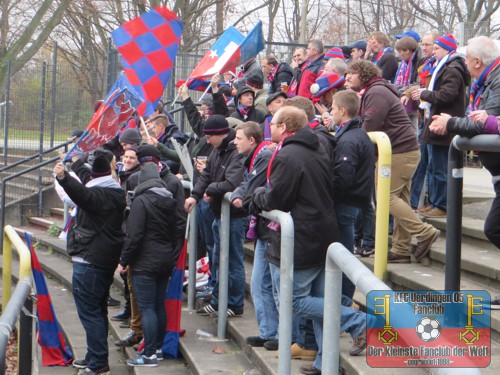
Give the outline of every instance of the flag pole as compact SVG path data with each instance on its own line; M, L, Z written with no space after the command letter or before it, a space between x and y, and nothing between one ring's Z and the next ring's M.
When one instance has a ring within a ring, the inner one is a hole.
M205 95L206 95L208 91L211 87L211 82L207 87L202 95L199 99L200 102ZM215 74L220 74L220 72L219 72Z
M146 125L142 116L139 116L140 121L149 140L151 138Z
M178 92L171 105L170 109L174 109L172 108L174 107L176 102L180 95L180 93Z

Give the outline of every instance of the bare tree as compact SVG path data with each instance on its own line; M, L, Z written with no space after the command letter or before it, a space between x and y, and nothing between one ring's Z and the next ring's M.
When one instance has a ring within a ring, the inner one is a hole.
M39 50L47 40L52 31L59 23L69 5L70 0L44 0L37 9L30 8L26 9L24 15L20 10L28 4L14 0L2 0L1 4L0 27L0 87L4 87L6 76L8 62L11 62L11 73L13 74L20 70Z

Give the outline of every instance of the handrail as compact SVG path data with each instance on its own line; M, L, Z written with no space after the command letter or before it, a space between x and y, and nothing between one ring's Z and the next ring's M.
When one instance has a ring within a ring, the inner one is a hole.
M188 249L189 263L188 286L188 291L187 302L189 310L195 310L196 284L196 273L197 249L198 231L196 211L196 205L188 216L187 230L188 232ZM192 181L181 180L184 189L191 191L193 187Z
M1 192L0 197L1 201L0 208L1 211L0 216L0 238L3 238L4 236L5 217L6 199L5 195L6 193L6 183L11 180L18 177L49 164L53 163L59 159L59 157L54 157L50 159L19 172L13 174L2 179L1 184ZM2 248L0 248L0 253L4 252L3 251L3 242L2 244Z
M0 318L0 327L3 327L0 331L0 375L5 374L6 364L6 353L8 340L14 328L19 317L21 316L19 332L19 346L18 361L19 365L18 372L20 375L31 374L31 342L32 324L31 319L23 319L23 316L26 316L26 312L22 311L23 307L27 307L30 314L32 309L32 302L29 297L32 287L32 281L31 277L27 276L19 280L13 293L10 302L4 306L3 312Z
M22 164L23 164L29 161L37 158L48 153L50 153L59 149L67 146L72 143L72 140L70 140L48 149L43 151L42 153L39 152L26 158L11 164L5 166L1 168L0 167L0 172L3 172L10 169Z
M2 235L3 239L3 261L2 284L2 306L7 306L11 296L12 259L12 251L13 247L17 251L20 263L19 272L19 280L27 277L31 277L31 257L30 252L26 244L22 240L12 226L8 225L4 228Z
M445 290L460 290L461 264L462 211L463 189L463 151L473 149L473 150L489 152L500 152L500 136L496 135L479 135L470 138L455 136L451 142L448 155L447 194L447 214L446 218L447 228L446 232L445 273Z
M378 147L377 178L376 201L375 249L374 274L382 280L387 280L388 235L390 190L391 178L391 167L392 149L389 137L383 132L375 131L377 132L367 132L370 138Z

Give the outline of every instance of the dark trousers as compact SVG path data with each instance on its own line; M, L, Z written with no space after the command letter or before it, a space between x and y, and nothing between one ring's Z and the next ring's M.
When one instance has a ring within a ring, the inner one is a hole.
M495 191L496 195L492 203L492 205L485 221L484 228L485 234L490 241L498 248L500 249L500 182L496 182L494 186Z

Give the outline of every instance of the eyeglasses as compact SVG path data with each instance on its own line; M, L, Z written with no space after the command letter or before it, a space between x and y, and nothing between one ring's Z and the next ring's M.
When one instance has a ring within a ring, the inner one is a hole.
M424 47L429 47L433 45L434 44L426 43L421 43L421 46Z

